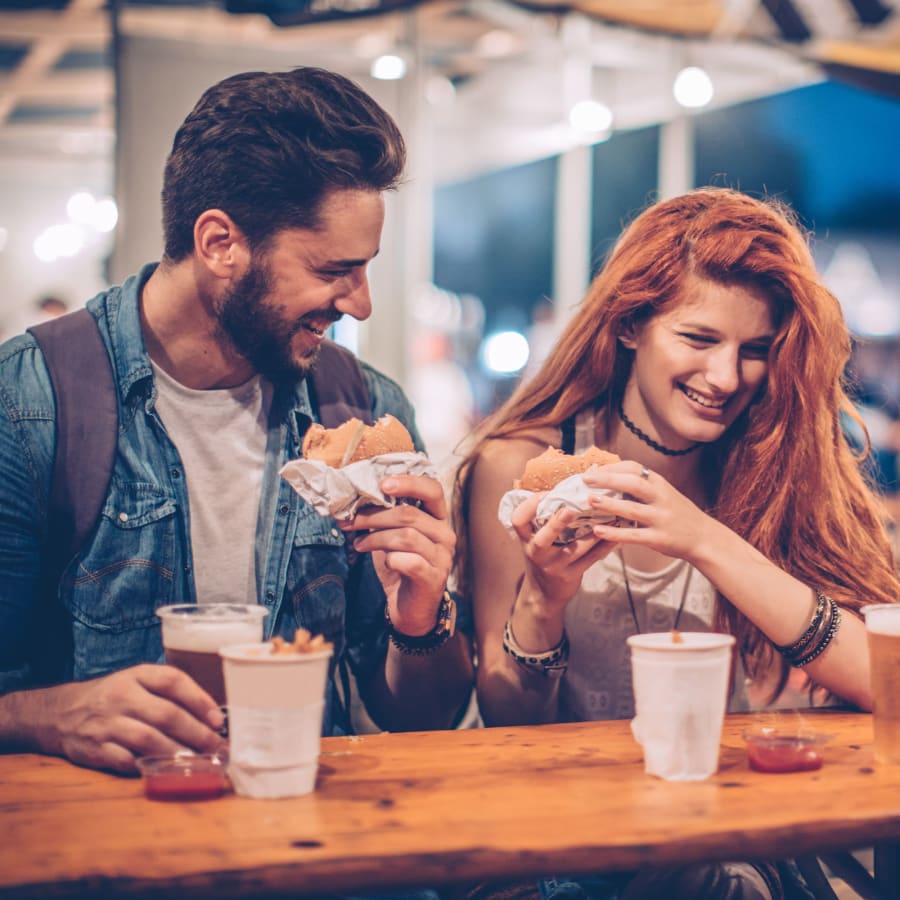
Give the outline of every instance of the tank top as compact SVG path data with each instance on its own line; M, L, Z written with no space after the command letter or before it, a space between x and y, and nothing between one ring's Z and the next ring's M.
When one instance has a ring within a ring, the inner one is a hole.
M711 631L716 609L716 590L708 579L684 560L675 559L658 571L646 573L628 565L627 572L634 602L633 617L623 577L621 555L614 551L588 569L577 592L566 608L565 625L570 644L569 668L560 685L560 720L567 721L632 718L634 714L630 658L626 637L639 632L658 632L672 629L683 597L684 605L677 625L680 631ZM594 411L588 408L577 415L575 431L575 452L582 452L594 443ZM729 704L729 711L746 710L748 706L742 668L738 664L735 674L735 686Z

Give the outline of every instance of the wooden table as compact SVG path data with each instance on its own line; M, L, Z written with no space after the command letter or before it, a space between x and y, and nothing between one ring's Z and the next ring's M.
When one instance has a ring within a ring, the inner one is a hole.
M835 735L820 771L775 775L750 772L741 735L749 717L727 717L718 774L703 783L669 783L646 775L626 721L324 739L317 791L304 797L265 802L230 795L201 803L162 803L145 799L140 781L79 768L62 760L26 754L0 756L0 894L31 897L176 895L180 897L336 893L570 872L617 870L692 860L786 856L900 839L900 768L873 764L871 716L851 713L816 713L816 726Z

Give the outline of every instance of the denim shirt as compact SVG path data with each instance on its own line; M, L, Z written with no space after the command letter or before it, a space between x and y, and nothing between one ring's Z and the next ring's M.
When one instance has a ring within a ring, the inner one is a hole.
M87 305L97 320L111 359L118 392L119 432L112 479L96 530L65 569L54 598L42 597L40 577L55 443L55 404L44 360L31 334L20 335L0 346L0 693L41 683L88 679L143 662L159 662L164 657L156 609L164 604L196 602L190 536L188 494L183 464L155 409L156 390L140 327L140 293L155 267L152 263L122 284L94 297ZM303 436L315 416L304 381L276 385L268 426L266 455L255 547L259 602L266 605L265 638L278 634L290 639L299 625L324 636L336 646L326 706L324 733L347 733L349 720L335 693L336 672L347 689L347 663L361 680L369 677L383 661L387 645L383 593L369 556L352 554L334 520L319 515L277 474L284 462L299 455ZM423 449L409 402L397 384L361 362L375 418L389 411L408 426L418 449ZM68 646L55 656L52 674L37 676L36 650L57 616Z

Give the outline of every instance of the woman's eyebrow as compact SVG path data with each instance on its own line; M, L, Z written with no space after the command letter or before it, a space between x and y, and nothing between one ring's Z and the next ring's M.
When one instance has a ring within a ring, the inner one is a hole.
M688 322L677 324L678 329L714 336L721 336L722 332L715 328L705 324ZM774 340L774 333L766 332L746 339L741 343L748 343L763 342L771 344Z

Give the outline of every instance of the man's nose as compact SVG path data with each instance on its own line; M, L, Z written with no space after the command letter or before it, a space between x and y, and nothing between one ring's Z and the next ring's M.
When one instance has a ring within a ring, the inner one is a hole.
M371 314L372 308L370 289L366 273L364 271L347 278L346 290L335 300L335 306L341 313L349 315L360 321L367 319Z

